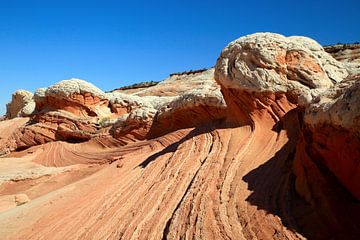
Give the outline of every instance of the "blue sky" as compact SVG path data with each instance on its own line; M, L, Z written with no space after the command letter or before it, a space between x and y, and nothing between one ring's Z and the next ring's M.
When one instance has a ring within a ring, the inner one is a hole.
M76 77L93 83L104 90L109 90L125 85L137 82L164 79L169 73L213 66L222 48L229 42L243 35L261 31L277 32L286 35L305 35L313 38L322 44L360 41L359 15L360 9L360 0L328 1L205 1L109 1L105 0L93 1L70 1L64 0L40 1L0 0L0 114L5 113L5 105L11 98L11 93L18 89L26 89L32 91L40 87L46 87L60 80Z

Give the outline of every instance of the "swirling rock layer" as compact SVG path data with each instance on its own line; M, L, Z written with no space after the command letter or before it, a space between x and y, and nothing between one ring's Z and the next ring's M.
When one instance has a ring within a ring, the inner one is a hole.
M16 119L0 122L0 132L6 137L2 144L8 144L13 152L0 160L0 212L0 238L5 239L306 239L356 239L360 235L359 174L359 130L358 85L352 66L338 62L313 40L303 37L285 37L279 34L261 33L243 37L229 44L222 52L214 69L189 74L172 76L164 82L128 95L120 91L104 94L91 85L72 80L69 86L61 82L50 89L39 89L33 97L38 107L30 119ZM24 193L29 198L17 205L14 199ZM66 107L50 101L51 97L64 100ZM6 129L11 125L15 127L13 132ZM76 95L89 96L90 101Z

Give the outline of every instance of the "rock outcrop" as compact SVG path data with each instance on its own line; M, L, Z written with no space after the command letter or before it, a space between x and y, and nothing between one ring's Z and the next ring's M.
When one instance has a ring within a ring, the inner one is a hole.
M191 127L218 119L223 118L226 105L222 95L217 87L202 86L182 93L178 96L168 96L164 97L154 96L142 96L122 94L117 92L112 93L113 97L111 101L111 105L115 112L120 113L124 113L113 126L112 130L117 138L130 134L137 139L153 138L169 132L184 128Z
M278 34L262 33L242 37L230 43L222 52L216 66L216 78L220 81L223 86L230 88L240 87L249 91L268 91L273 92L304 91L315 88L324 88L329 87L348 76L348 72L342 64L334 59L327 53L323 49L317 42L305 37L285 37Z
M179 84L178 78L168 79L164 85L168 89L172 83L184 87L174 88L172 96L165 96L134 94L128 94L117 91L105 93L95 86L83 80L73 79L61 81L47 88L37 89L31 100L36 107L30 124L18 129L10 138L7 149L14 150L24 149L36 145L59 140L71 142L77 142L86 141L104 134L120 140L125 143L159 136L172 131L187 127L192 127L205 122L224 117L223 111L226 106L219 88L213 80L213 70L204 71L203 75L195 74L193 83L187 85L191 78ZM186 115L193 111L193 118L186 119Z
M37 91L36 98L41 100L36 108L40 109L44 107L57 110L63 110L74 114L81 117L91 117L102 116L106 115L110 113L108 107L108 100L104 92L93 85L83 80L72 78L74 79L64 80L59 82L47 88L43 97L42 89Z
M352 63L356 62L354 63L360 64L360 45L359 43L355 44L339 44L326 46L324 47L325 51L332 55L335 59L341 62Z
M359 212L350 210L359 207L348 195L340 190L344 186L353 196L359 200L360 179L359 160L359 107L358 78L356 74L357 64L341 64L324 51L322 47L312 40L302 37L292 37L286 38L276 34L261 33L242 37L229 44L222 52L216 66L215 77L217 81L222 87L222 91L229 107L235 110L232 120L252 127L254 134L260 129L263 135L269 129L288 132L288 143L281 148L281 155L275 158L279 162L281 158L290 159L295 155L293 166L296 177L295 190L310 203L313 208L317 208L318 227L316 235L308 235L317 238L324 238L327 227L332 229L331 235L337 238L352 238L359 233L360 226L352 220L358 218ZM286 128L287 124L291 124L291 129ZM296 119L292 114L298 112ZM345 206L339 211L339 205ZM257 201L258 205L265 204ZM290 118L293 122L289 123ZM296 108L299 103L300 107Z
M25 90L19 90L13 93L11 102L7 104L7 108L6 117L10 119L18 117L23 117L31 115L35 109L35 103L33 100L33 93L30 92Z
M25 125L29 120L29 118L16 118L8 120L2 121L0 123L0 133L1 131L0 140L0 156L3 156L8 154L12 151L14 150L14 145L16 145L13 139L14 134L20 129L24 127Z
M226 114L226 104L222 94L217 86L212 86L207 85L188 91L179 96L177 96L168 101L164 104L160 105L148 136L151 137L160 136L166 133L180 129L203 125L217 120L224 119Z
M360 145L360 114L359 101L360 93L359 76L352 79L347 79L331 88L313 93L305 104L304 123L304 129L299 146L299 157L297 157L296 173L300 176L297 183L297 188L310 200L317 198L311 195L317 195L310 190L313 183L313 176L309 175L310 180L306 180L306 172L310 165L305 162L311 161L318 166L325 166L348 190L354 197L360 200L360 172L359 165L360 153L359 149Z
M155 86L150 87L143 89L134 92L135 95L142 96L179 96L189 91L200 88L207 87L214 87L219 88L219 87L214 80L214 68L207 69L209 70L199 72L191 73L193 72L173 75L164 80L160 82Z
M119 89L106 93L89 83L76 79L65 80L46 88L38 89L32 98L36 106L29 118L18 118L0 122L0 145L8 157L0 160L0 202L5 199L7 211L0 214L0 238L19 239L53 238L58 239L303 239L357 239L360 234L360 174L359 170L360 148L359 65L353 60L336 60L314 40L304 37L288 37L271 33L258 33L242 37L232 42L223 49L214 68L175 74L157 85L133 89ZM14 201L19 194L26 194L29 199Z
M88 140L96 136L98 128L97 124L99 117L110 115L111 111L108 107L109 102L105 93L93 85L82 80L75 79L61 81L47 88L41 88L37 90L34 95L28 92L24 95L22 90L14 93L12 102L8 105L8 109L13 109L9 117L32 114L32 119L27 125L17 129L9 138L6 145L8 150L24 149L36 145L48 142L60 140L72 142L79 142ZM21 98L17 96L25 96ZM31 111L27 110L31 108Z
M152 106L151 102L147 99L136 95L132 95L115 91L115 92L111 93L107 93L107 97L110 101L111 111L117 114L121 115L126 113L130 113L133 110L143 107L152 107Z
M360 102L360 87L359 83L360 77L355 77L357 78L345 80L331 88L320 91L315 91L310 94L311 98L306 99L308 102L304 103L306 111L305 110L304 122L310 126L314 127L322 125L332 125L345 130L351 131L355 134L360 134L360 107L358 103Z

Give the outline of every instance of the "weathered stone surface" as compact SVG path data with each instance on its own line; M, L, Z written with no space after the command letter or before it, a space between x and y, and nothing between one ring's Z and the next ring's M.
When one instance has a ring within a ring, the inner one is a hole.
M33 118L32 123L22 127L16 130L9 139L11 150L21 149L25 149L29 147L55 141L82 142L97 136L97 132L98 128L95 121L92 121L88 119L84 119L74 116L73 114L62 111L50 111L37 115Z
M106 95L110 102L112 112L114 112L117 114L122 114L131 112L132 110L146 106L147 107L152 106L151 103L144 98L134 95L132 95L114 91L116 92L108 93Z
M133 93L140 96L163 96L161 97L170 96L179 96L189 91L200 88L207 87L213 87L220 88L214 79L214 68L209 68L208 70L194 73L186 73L173 75L160 82L155 86L149 87Z
M158 85L139 89L126 89L127 94L120 90L102 95L87 84L83 87L71 80L69 87L59 83L55 94L47 94L47 89L38 89L34 97L38 108L29 121L18 119L0 122L0 137L9 136L3 141L14 151L0 161L0 200L3 195L16 208L0 215L0 238L21 239L77 238L84 239L185 239L357 239L360 234L359 183L360 141L358 131L358 81L350 64L336 62L316 41L302 37L285 37L277 34L261 33L240 38L224 49L217 63L215 75L213 69L175 74ZM26 193L33 201L17 208L14 195ZM8 164L12 166L4 171L2 167ZM8 131L10 125L16 131Z
M35 103L33 100L33 95L31 92L24 90L18 90L12 94L12 98L11 102L7 104L7 111L6 116L11 119L16 117L27 116L31 114L32 114L35 109Z
M154 118L156 114L156 109L152 108L154 107L142 106L144 107L133 109L130 113L122 115L113 126L111 131L115 138L127 138L133 140L140 139L138 140L143 140L146 138L149 131L152 125Z
M348 69L352 76L353 75L360 74L360 44L335 44L337 45L332 45L324 47L325 51L326 51L330 54L337 60L343 63Z
M356 78L356 79L344 81L336 85L332 88L321 91L316 91L312 92L312 96L307 99L305 106L306 106L306 110L304 119L305 123L313 126L326 124L349 130L360 135L360 78Z
M110 110L108 107L108 100L105 93L94 85L83 80L73 78L71 79L61 81L45 89L38 89L34 97L38 112L45 108L48 110L63 110L72 113L77 116L84 117L98 117L105 116L110 114Z
M356 70L353 65L338 62L325 52L320 45L310 39L302 37L286 37L276 34L261 33L242 37L229 44L222 52L217 62L215 74L215 79L222 87L222 92L232 116L227 119L251 127L255 134L259 130L258 140L266 137L265 132L269 128L280 133L285 130L289 138L288 143L284 146L266 164L264 172L255 169L253 177L255 182L259 181L259 177L268 170L272 164L277 165L285 155L291 152L296 155L286 157L293 160L293 170L296 176L295 189L306 201L310 203L313 209L317 209L316 215L325 227L316 229L316 233L324 237L330 228L335 238L351 238L359 233L360 229L359 225L354 223L352 219L359 219L360 212L348 210L357 208L357 204L342 190L347 189L353 197L360 199L360 172L358 167L360 155L360 141L358 131L359 127L358 90L356 75ZM250 196L248 200L263 206L260 200L254 200ZM256 187L247 186L256 192ZM260 198L260 193L253 198ZM261 156L254 156L254 160L259 158Z
M175 112L179 110L189 109L194 107L203 106L225 108L226 104L222 94L218 88L214 87L204 86L206 87L199 88L186 92L180 96L176 97L159 108L159 114L170 114Z
M46 96L58 98L65 99L67 100L72 98L73 96L77 94L82 95L86 93L90 93L92 97L97 97L101 99L102 99L106 98L105 93L101 90L92 84L83 80L74 78L67 80L63 80L51 86L46 89Z
M40 88L36 90L34 94L33 98L36 104L36 109L40 110L45 106L46 102L46 88Z
M113 126L112 130L117 138L127 135L134 129L138 127L143 130L133 135L142 139L146 137L158 136L170 131L186 127L194 126L203 122L215 120L216 116L222 118L223 114L218 114L217 110L212 115L211 112L216 109L225 109L226 105L218 85L214 82L212 69L199 73L183 76L173 76L153 87L130 95L116 91L108 94L113 112L124 115L120 117L116 124ZM189 114L195 111L195 116L185 120L185 113ZM154 96L145 94L160 94L164 91L169 91L165 96Z
M309 93L305 101L301 102L305 109L304 118L303 140L299 144L300 146L297 154L307 155L310 160L318 164L320 163L327 167L352 194L358 199L360 199L360 170L358 166L360 157L360 90L360 77L354 77L356 78L344 80L331 88ZM304 172L307 166L305 162L304 158L298 157L296 171L298 178L299 191L306 195L308 199L312 199L310 195L309 187L306 187ZM309 185L316 181L313 178Z
M279 34L267 33L257 33L242 37L230 43L221 53L216 65L215 75L218 83L228 88L238 88L250 91L255 91L259 92L264 91L276 92L299 91L304 91L315 88L326 88L343 79L348 76L348 72L342 63L338 62L325 52L321 46L313 40L305 37L285 37Z
M16 118L12 119L3 121L0 122L0 156L6 155L10 153L14 148L15 143L13 140L12 136L20 129L29 121L29 118Z
M324 47L324 50L333 56L336 60L347 63L355 63L360 64L360 44L338 44L334 45L331 45Z

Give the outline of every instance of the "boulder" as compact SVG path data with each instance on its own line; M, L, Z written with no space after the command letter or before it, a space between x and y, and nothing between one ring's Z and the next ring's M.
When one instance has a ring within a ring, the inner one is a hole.
M16 207L24 204L30 201L29 197L25 194L16 194L12 195L4 195L0 196L0 213L7 211Z
M25 194L18 194L14 196L14 200L17 206L22 205L30 201L29 197Z

